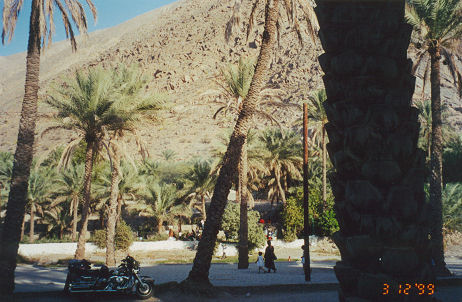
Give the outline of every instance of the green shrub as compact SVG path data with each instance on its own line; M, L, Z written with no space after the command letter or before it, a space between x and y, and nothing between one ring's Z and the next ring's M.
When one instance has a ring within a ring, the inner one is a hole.
M168 234L162 233L157 233L157 232L153 234L148 236L148 240L153 241L163 241L168 239L169 238Z
M229 202L226 206L222 221L221 228L225 233L228 240L232 242L238 242L240 219L240 205L233 202ZM258 223L260 216L258 212L254 210L248 210L248 236L249 252L255 248L264 246L266 239L263 229L262 225Z
M106 248L107 239L106 236L106 230L96 230L93 235L92 238L93 243L99 248L102 249Z
M326 204L324 206L322 199L322 187L321 182L318 178L310 179L309 188L309 211L311 234L321 236L330 236L339 229L334 210L334 198L328 185ZM303 187L300 186L295 189L293 195L288 198L282 212L283 231L284 235L283 236L284 240L295 240L297 236L302 236L304 224L303 211Z
M122 220L120 220L116 227L115 244L115 250L121 250L126 251L134 241L134 237L132 229ZM106 248L107 234L107 230L95 230L92 240L100 249Z

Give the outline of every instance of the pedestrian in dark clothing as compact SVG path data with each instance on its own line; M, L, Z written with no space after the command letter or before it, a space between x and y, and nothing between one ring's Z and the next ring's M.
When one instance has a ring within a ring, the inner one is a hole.
M277 258L274 252L274 248L271 244L271 241L268 240L267 243L268 245L266 249L265 250L265 266L268 270L268 273L272 272L271 271L272 269L275 273L276 271L274 260L278 259Z

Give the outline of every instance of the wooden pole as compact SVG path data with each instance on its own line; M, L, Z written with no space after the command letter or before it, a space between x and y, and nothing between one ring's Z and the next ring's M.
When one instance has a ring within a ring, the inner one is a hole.
M304 147L303 170L303 186L304 192L303 196L304 218L304 249L303 253L304 257L304 265L303 265L305 277L305 281L311 281L310 257L309 248L309 207L308 174L308 108L306 102L303 105L303 141Z

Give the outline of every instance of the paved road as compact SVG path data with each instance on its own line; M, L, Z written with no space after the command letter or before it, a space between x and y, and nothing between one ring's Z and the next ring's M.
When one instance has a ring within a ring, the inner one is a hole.
M214 298L194 297L177 292L169 292L158 294L156 296L144 301L151 302L235 302L241 301L248 302L278 302L282 301L299 302L338 302L337 290L314 291L307 289L296 288L291 290L288 289L279 291L275 290L265 292L250 290L246 292L241 291L237 292L232 291L223 293ZM130 302L139 301L134 296L120 295L78 295L70 297L65 296L60 293L43 292L38 294L26 293L19 293L10 301L15 302L81 302L96 301L107 302L111 301L120 302ZM462 302L462 287L457 287L440 287L437 296L442 302Z

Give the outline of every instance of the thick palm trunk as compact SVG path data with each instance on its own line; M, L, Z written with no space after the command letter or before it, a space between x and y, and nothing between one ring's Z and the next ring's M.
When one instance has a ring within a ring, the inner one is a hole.
M239 240L239 244L238 269L247 269L249 265L248 256L248 209L247 200L248 202L247 193L247 144L245 141L242 147L242 152L239 163L238 167L240 195L240 217Z
M34 241L34 236L35 218L35 207L34 203L31 204L30 215L30 221L29 238L29 243L33 243Z
M163 221L159 219L158 220L158 226L157 224L158 233L161 234L163 230L162 227L163 229Z
M440 95L440 50L438 44L429 50L431 58L431 72L430 76L431 86L431 106L432 122L431 149L431 167L430 190L430 202L432 209L431 230L432 252L432 256L435 263L438 275L449 275L444 258L444 252L442 228L443 224L442 219L442 148L443 150L442 133L441 100Z
M119 191L119 194L117 198L117 210L116 225L118 225L120 217L121 217L122 213L122 197Z
M117 146L112 144L112 160L111 185L111 190L109 204L108 208L107 229L106 256L106 265L111 266L115 266L115 233L117 217L117 210L119 191L119 185L120 179L119 175L120 167L120 158Z
M72 233L72 240L73 242L76 240L77 232L78 212L78 203L79 205L78 198L76 197L74 197L73 204L73 214Z
M84 196L84 202L82 210L81 227L79 234L78 242L77 247L75 254L75 259L83 259L85 256L85 251L86 237L88 225L88 221L90 213L91 191L91 183L92 171L94 159L94 155L96 148L95 141L87 141L86 153L85 158L85 173L83 194Z
M327 192L327 161L326 156L327 156L325 132L325 125L323 121L322 128L322 174L322 196L323 206L323 210L324 212L326 208Z
M323 78L327 93L326 110L329 122L326 127L329 138L327 149L336 172L330 180L335 198L335 209L340 228L333 238L340 250L342 261L336 263L335 270L340 286L339 301L432 301L432 296L424 295L419 296L417 290L411 290L409 295L398 294L398 284L434 283L435 279L431 266L431 249L427 222L429 209L426 204L423 183L425 152L417 148L419 129L417 108L410 107L416 79L411 75L412 61L407 59L407 50L412 29L404 20L404 0L318 0L316 11L321 28L320 37L325 53L319 57L320 64L325 73ZM384 283L390 286L388 293L384 295Z
M255 112L260 92L267 80L267 72L271 59L273 48L276 38L276 24L279 13L279 0L267 1L265 12L265 27L263 35L262 44L255 71L248 94L244 102L229 143L228 148L223 159L223 164L218 177L201 240L200 240L192 269L190 272L187 281L194 282L209 283L208 275L216 239L222 217L227 201L227 197L233 181L236 179L237 173L236 167L242 152L242 147L245 141L252 118Z
M28 186L28 182L33 155L33 150L37 113L37 104L39 84L40 56L40 10L41 1L37 0L33 0L31 10L28 47L26 62L26 69L25 92L22 107L18 134L17 145L14 160L11 183L7 207L7 211L2 233L0 257L0 294L11 294L14 289L14 271L16 267L16 260L19 244L21 225L25 212L26 200Z

